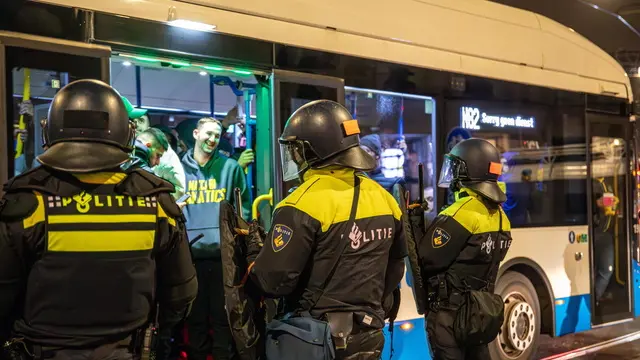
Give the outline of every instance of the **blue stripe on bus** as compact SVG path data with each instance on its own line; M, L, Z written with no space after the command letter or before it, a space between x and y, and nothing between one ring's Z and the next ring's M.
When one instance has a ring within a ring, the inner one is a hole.
M555 328L555 335L557 336L589 330L591 329L591 317L590 294L580 295L555 299Z
M411 360L418 359L431 360L430 352L427 342L425 327L425 318L419 318L402 321L398 321L394 324L393 345L393 357L391 357L391 340L387 325L384 330L385 340L385 344L381 360Z
M634 317L640 317L640 264L632 258L633 274L632 272L633 295L634 300L633 305L634 313Z

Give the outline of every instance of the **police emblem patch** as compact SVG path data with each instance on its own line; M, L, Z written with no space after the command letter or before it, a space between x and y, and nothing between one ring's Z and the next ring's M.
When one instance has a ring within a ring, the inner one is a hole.
M439 248L445 246L451 238L451 236L444 230L438 227L436 227L433 233L432 238L432 244L433 248Z
M272 247L274 252L278 252L285 248L292 238L293 230L289 227L285 225L280 224L276 224L273 229L272 236Z

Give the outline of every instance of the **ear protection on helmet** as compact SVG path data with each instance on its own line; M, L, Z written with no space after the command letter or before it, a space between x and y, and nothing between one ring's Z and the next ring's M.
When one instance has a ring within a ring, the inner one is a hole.
M136 136L136 127L135 123L131 120L130 119L128 123L129 133L126 145L125 144L126 150L131 153L134 149L135 140Z

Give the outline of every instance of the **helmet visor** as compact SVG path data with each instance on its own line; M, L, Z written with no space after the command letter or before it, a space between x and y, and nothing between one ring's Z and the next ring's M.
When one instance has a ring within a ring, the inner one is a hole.
M438 187L445 188L449 188L451 184L455 179L459 177L460 173L460 167L465 164L458 158L449 154L445 154L443 165L441 169L440 176L438 182Z
M280 146L281 163L282 169L283 181L286 182L299 179L301 173L304 169L303 167L306 162L304 158L303 145L301 142L295 141L293 142L281 143Z

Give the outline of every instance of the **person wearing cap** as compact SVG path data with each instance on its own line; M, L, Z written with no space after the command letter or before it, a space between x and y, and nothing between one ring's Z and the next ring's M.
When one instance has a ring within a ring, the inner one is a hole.
M502 172L501 154L491 143L482 139L472 138L456 144L445 157L438 183L438 187L449 188L455 195L455 202L441 211L418 243L418 255L421 271L429 297L429 311L426 320L428 338L433 360L450 359L490 359L487 344L495 338L502 324L503 306L502 299L493 293L499 265L506 255L511 243L510 222L500 205L506 201L504 189L497 181ZM466 322L460 320L458 314L469 315L470 312L461 310L461 306L468 306L468 302L462 301L470 290L482 292L483 300L489 299L479 309L498 309L490 314L481 314L484 318L472 324L477 325L493 324L498 328L482 329L465 326ZM470 341L472 332L475 337Z
M360 145L364 150L376 160L376 168L368 173L370 177L388 191L393 194L393 189L396 184L400 184L405 186L405 182L403 178L397 177L388 178L384 174L382 170L381 158L382 152L382 143L379 134L370 134L361 138Z
M197 292L197 279L190 255L182 213L172 199L173 185L143 170L122 171L120 166L129 159L135 133L120 95L109 85L97 80L77 80L58 91L51 104L47 121L42 123L45 152L38 157L41 166L11 179L4 187L5 194L0 202L0 341L12 358L81 359L132 359L141 355L146 332L154 318L158 318L161 326L172 326L186 316Z
M177 200L184 192L186 182L184 169L180 158L170 146L166 146L160 157L159 161L151 166L152 171L158 176L170 182L176 187L176 191L172 195ZM122 96L122 99L128 114L130 120L135 124L136 133L139 137L143 133L147 132L151 129L150 122L146 109L141 109L135 108L126 97ZM161 134L154 133L154 138L159 139ZM137 144L137 150L145 150ZM169 142L165 135L165 139L162 143Z
M404 258L407 254L400 209L395 199L377 183L362 173L377 168L376 160L360 147L358 123L342 105L330 100L317 100L302 106L292 114L285 126L279 141L284 181L300 179L302 184L275 207L271 228L262 246L262 233L256 222L251 225L246 242L250 281L269 297L284 297L285 312L297 316L307 314L314 319L328 323L331 327L336 359L379 359L384 345L383 327L388 314L382 303L393 294L404 274ZM277 332L267 336L267 342L279 340ZM299 359L306 357L303 352L295 352ZM292 346L289 351L300 351L300 347ZM278 356L268 351L267 358Z
M146 109L135 108L131 103L125 96L120 96L124 104L130 120L132 121L135 126L136 134L137 134L146 130L150 127L150 121L148 115L148 110Z

